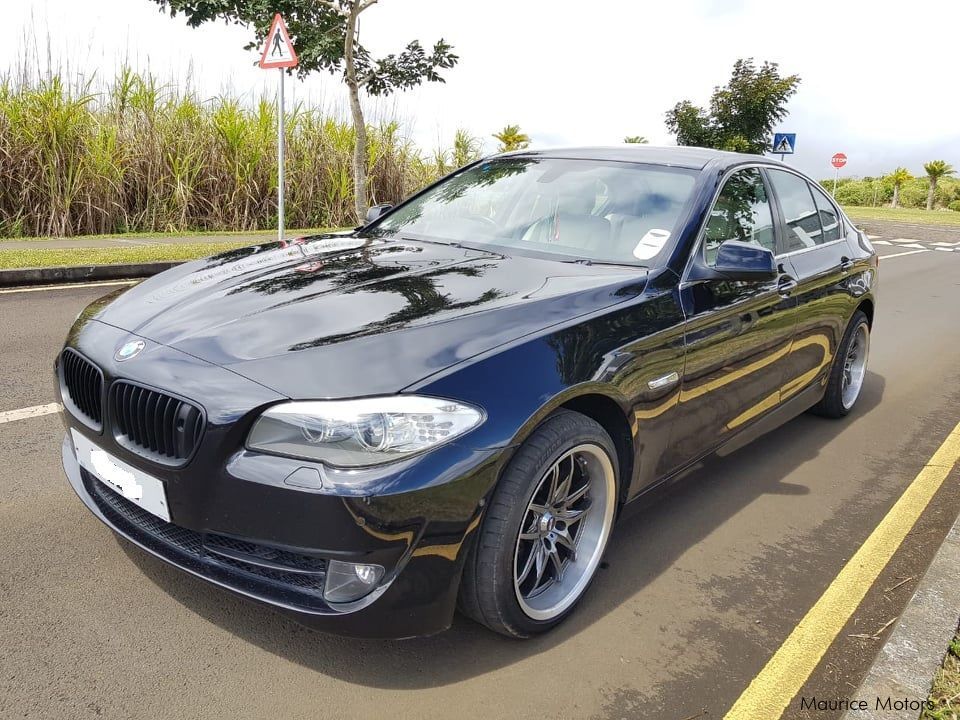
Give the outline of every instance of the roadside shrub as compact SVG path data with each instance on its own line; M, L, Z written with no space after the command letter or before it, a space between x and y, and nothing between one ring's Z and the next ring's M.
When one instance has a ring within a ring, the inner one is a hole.
M877 206L889 203L892 197L892 185L883 178L841 178L837 184L836 199L842 204L865 206ZM833 180L829 179L818 182L829 194L833 189Z
M0 236L61 236L126 232L206 230L252 230L276 226L276 112L272 97L250 104L228 95L206 100L191 91L159 83L155 77L124 69L102 88L68 83L56 74L44 80L25 80L26 73L0 79ZM347 119L319 108L299 105L287 111L287 228L354 225L350 163L355 134ZM369 191L372 202L395 202L437 177L443 169L421 155L397 122L388 119L371 125L368 158ZM443 156L456 157L452 149Z
M838 186L835 197L838 202L843 205L849 205L868 206L873 204L874 196L873 190L868 183L861 181L855 181L853 182L848 182ZM828 192L833 186L827 186Z
M928 181L924 178L916 178L902 185L900 193L900 206L907 208L925 208L928 189Z
M948 209L956 212L960 212L960 200L955 200L949 204Z

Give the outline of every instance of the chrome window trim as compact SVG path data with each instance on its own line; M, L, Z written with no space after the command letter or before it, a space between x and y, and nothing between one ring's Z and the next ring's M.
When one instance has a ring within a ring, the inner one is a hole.
M775 255L775 259L779 259L793 256L806 253L835 245L846 241L845 237L841 237L836 240L792 251L778 255Z

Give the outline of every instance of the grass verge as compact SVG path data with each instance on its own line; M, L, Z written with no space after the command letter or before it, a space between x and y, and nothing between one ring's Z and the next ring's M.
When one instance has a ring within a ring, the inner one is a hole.
M224 242L186 243L108 248L56 249L0 250L0 269L70 266L105 265L165 261L184 261L213 255L226 250L252 244L248 241Z
M936 210L928 211L924 209L904 208L844 206L844 210L852 220L882 220L914 223L928 225L939 225L960 226L960 212L945 210Z
M935 706L924 710L920 720L960 720L960 632L953 639L942 666L937 672L929 699Z

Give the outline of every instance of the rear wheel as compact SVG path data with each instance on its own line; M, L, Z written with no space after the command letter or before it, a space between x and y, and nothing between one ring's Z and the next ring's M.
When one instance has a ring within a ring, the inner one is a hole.
M598 423L578 413L564 411L549 417L518 450L501 478L465 569L460 599L461 609L471 618L504 635L521 638L547 631L565 618L585 592L598 568L613 525L617 494L616 451L608 435Z
M813 411L823 416L837 418L847 415L855 405L861 393L866 373L869 352L870 336L869 324L866 315L861 311L857 311L853 316L836 355L824 396L818 404L814 406Z

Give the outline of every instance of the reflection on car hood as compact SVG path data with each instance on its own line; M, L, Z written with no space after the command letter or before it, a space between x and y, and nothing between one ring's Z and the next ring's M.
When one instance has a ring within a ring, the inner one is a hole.
M245 248L179 266L126 291L112 303L92 307L88 316L228 368L291 397L338 397L399 391L417 380L470 357L543 328L621 301L641 290L646 272L640 268L571 264L428 243L375 240L354 235L327 235Z

